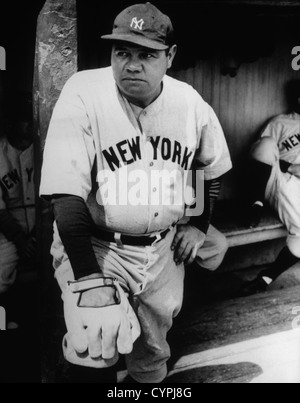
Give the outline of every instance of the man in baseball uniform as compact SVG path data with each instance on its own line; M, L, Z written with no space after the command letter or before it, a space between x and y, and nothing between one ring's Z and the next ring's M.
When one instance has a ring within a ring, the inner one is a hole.
M260 273L256 279L246 284L242 292L245 295L263 291L284 272L297 263L300 258L300 81L295 81L291 93L291 105L292 109L290 113L277 116L269 122L263 132L259 141L255 143L251 151L251 175L256 178L253 189L254 203L250 212L251 227L257 226L264 211L264 203L267 202L275 209L288 231L287 245L281 252L273 265L268 269Z
M220 264L226 250L225 238L209 225L213 203L219 193L220 179L232 166L225 138L219 122L213 110L191 86L166 76L176 54L176 46L173 41L173 28L170 19L150 3L133 5L116 16L112 33L102 37L112 43L111 67L80 72L71 77L64 87L53 113L45 146L40 195L53 201L55 220L52 250L56 277L63 292L65 319L68 331L63 342L65 358L73 365L101 370L114 364L118 358L118 353L125 354L129 374L137 383L161 382L167 375L167 361L170 357L170 350L166 338L174 317L180 312L183 297L184 265L196 261L203 267L213 270ZM185 218L185 201L179 197L184 173L192 169L204 171L205 187L205 210L200 217Z
M30 95L24 92L15 94L14 102L8 107L9 111L8 115L9 125L7 136L0 139L0 303L8 309L8 318L10 306L6 307L13 299L13 287L19 270L33 263L36 250L36 241L34 233L35 223L35 199L34 176L33 137L31 104Z

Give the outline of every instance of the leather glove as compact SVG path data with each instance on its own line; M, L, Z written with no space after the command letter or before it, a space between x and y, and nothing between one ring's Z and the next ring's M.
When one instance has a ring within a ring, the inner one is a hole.
M66 360L74 364L100 368L114 365L118 360L118 353L123 354L128 354L132 351L134 341L140 336L140 326L137 318L125 294L117 280L110 278L97 278L93 279L69 282L63 297L64 301L64 312L65 320L68 332L63 341L63 347Z

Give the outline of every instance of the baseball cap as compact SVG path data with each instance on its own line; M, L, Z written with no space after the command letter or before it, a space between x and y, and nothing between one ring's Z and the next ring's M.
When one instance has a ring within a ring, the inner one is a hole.
M149 48L157 50L163 50L167 49L172 45L173 31L172 23L169 17L165 15L153 5L151 3L147 2L148 3L132 5L121 12L114 21L112 34L104 35L100 38L105 39L119 41L124 41L140 45Z

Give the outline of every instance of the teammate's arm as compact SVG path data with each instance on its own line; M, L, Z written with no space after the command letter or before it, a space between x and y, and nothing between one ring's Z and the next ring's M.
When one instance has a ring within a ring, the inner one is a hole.
M14 243L19 253L20 258L25 259L30 259L34 257L36 252L36 247L37 243L35 238L31 236L24 233L21 227L18 223L13 217L8 210L0 210L0 230L8 240Z
M300 178L300 164L292 164L287 162L283 160L280 160L280 168L283 173L289 173L297 177L298 178Z
M92 229L93 223L86 205L83 199L77 196L67 195L57 195L51 200L54 208L54 214L58 229L58 231L70 261L74 274L76 280L90 276L101 276L101 270L99 266L91 243Z
M8 211L9 210L0 210L0 232L2 232L8 240L16 244L16 245L20 245L25 242L26 236L21 227Z
M282 140L284 126L283 124L277 117L266 124L266 126L263 130L261 137L262 138L270 137L276 141L279 148L279 144ZM280 166L280 170L284 173L289 173L298 177L300 177L300 165L296 164L296 165L290 163L284 160L280 159L279 162Z
M279 162L280 164L280 168L283 173L287 173L289 170L292 164L289 163L283 160L280 160Z
M282 172L285 173L289 173L299 178L300 178L300 164L291 164L285 161L281 160L280 161L280 167Z

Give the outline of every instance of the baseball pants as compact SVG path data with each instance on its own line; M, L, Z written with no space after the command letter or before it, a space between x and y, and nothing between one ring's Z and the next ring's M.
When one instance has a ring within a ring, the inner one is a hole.
M177 266L174 261L174 254L171 250L171 245L174 238L176 229L175 228L168 233L165 239L153 246L140 247L126 245L119 247L114 243L104 242L97 238L92 239L94 251L105 276L117 278L127 295L141 325L141 336L135 343L133 352L126 357L127 368L130 375L137 381L141 383L159 383L167 376L167 362L171 355L169 346L166 339L174 319L180 311L183 299L184 271L184 264ZM55 276L62 290L63 290L67 282L74 279L70 263L57 234L56 224L53 229L56 233L51 251L54 259ZM211 227L206 243L199 254L198 258L201 265L211 269L215 269L221 260L213 246L213 238L217 231ZM219 237L219 250L225 251L221 233ZM69 351L64 350L66 357ZM208 265L204 264L207 258ZM77 364L80 365L80 358Z
M300 259L300 179L295 176L288 173L283 173L280 168L280 155L278 146L275 140L270 137L265 137L255 143L251 151L252 158L273 167L270 179L269 180L266 189L265 197L271 207L275 209L279 215L280 219L285 225L289 233L287 240L287 245L292 254Z

